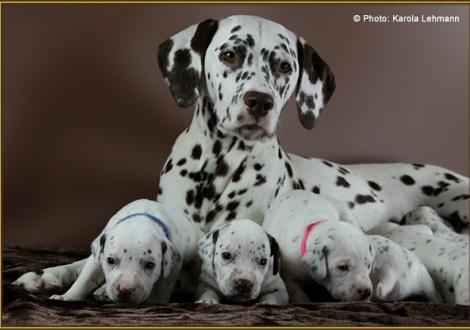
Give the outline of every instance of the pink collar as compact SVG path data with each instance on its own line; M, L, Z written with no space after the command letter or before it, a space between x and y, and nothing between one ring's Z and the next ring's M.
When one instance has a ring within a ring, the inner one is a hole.
M326 220L320 220L315 222L314 222L307 225L304 231L304 232L300 247L301 256L304 256L306 252L306 245L308 237L310 233L313 229L316 226L321 223L326 222Z

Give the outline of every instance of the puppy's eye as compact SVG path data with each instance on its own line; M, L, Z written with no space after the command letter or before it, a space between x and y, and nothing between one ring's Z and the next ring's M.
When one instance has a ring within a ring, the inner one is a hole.
M266 258L262 258L259 262L259 263L261 266L265 266L267 263L267 259Z
M279 67L279 72L286 74L292 72L292 68L291 65L287 62L282 62Z
M155 267L155 263L151 262L146 262L144 266L145 269L147 270L151 270Z
M222 258L225 260L230 260L232 256L231 255L229 252L223 252L222 254Z
M341 271L348 271L349 267L348 265L339 265L337 268Z
M229 64L234 64L236 61L236 56L234 52L230 51L224 51L219 55L219 59L223 62Z
M106 260L109 265L113 265L117 262L116 261L114 258L110 257L109 256Z

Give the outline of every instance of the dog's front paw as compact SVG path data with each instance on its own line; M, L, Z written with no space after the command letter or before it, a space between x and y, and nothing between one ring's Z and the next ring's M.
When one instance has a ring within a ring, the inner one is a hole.
M57 300L66 301L69 299L66 299L65 295L61 294L63 295L56 294L51 296L50 295L49 299L53 300Z
M12 285L20 286L29 292L35 293L42 292L51 292L60 290L62 287L60 280L55 276L49 272L45 271L45 272L39 271L41 272L29 272L22 275L17 280L12 283Z
M195 303L198 304L217 304L220 302L216 299L212 298L207 298L205 299L201 299L196 301Z
M110 301L110 300L106 292L106 285L103 285L103 286L97 289L93 294L95 300L100 301Z

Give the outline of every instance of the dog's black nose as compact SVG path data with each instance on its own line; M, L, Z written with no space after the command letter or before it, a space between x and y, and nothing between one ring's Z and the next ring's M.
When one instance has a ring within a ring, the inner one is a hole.
M237 279L235 282L235 286L238 292L242 293L243 294L250 293L253 287L253 283L251 281L244 279Z
M248 106L248 110L250 114L256 118L256 119L267 115L268 112L273 108L274 104L273 97L265 93L253 91L250 91L245 94L244 99L244 103Z
M357 292L360 296L361 301L362 300L365 300L369 298L371 295L371 290L368 288L364 288L366 289L358 289Z

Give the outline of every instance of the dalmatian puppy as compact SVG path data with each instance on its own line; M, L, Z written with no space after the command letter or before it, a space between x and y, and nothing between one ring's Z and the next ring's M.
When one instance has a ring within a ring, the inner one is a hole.
M333 199L320 197L310 192L295 190L282 195L271 204L267 211L263 228L278 241L283 256L282 261L283 275L292 303L306 303L310 301L309 297L301 288L307 286L309 282L313 281L325 287L334 299L341 301L367 301L372 295L372 285L369 276L373 259L372 248L367 237L355 223L353 216L347 212L347 207L340 208L341 203Z
M425 225L410 225L402 226L392 223L386 223L373 228L372 232L382 235L386 237L417 255L421 261L426 267L435 284L437 291L446 303L468 305L469 303L469 241L453 242L443 238L435 236L430 228Z
M304 128L313 128L335 90L335 79L331 68L310 43L281 25L260 17L237 15L217 20L209 19L184 29L162 43L158 50L158 65L177 105L181 107L195 106L192 123L177 138L160 174L157 201L183 212L206 232L236 218L251 219L261 224L265 216L266 207L280 194L293 190L306 190L322 196L336 198L345 204L358 220L362 228L367 230L382 222L399 220L410 210L422 205L430 205L457 230L464 228L468 223L469 182L467 177L437 166L418 164L370 164L344 165L321 159L301 157L284 151L275 134L281 112L292 95L295 99L299 119ZM64 273L78 274L82 264L61 265L51 270L60 278ZM40 275L46 288L50 280ZM69 283L60 282L59 287L65 288Z
M284 283L279 274L279 248L274 238L269 235L257 224L250 220L240 219L224 225L211 232L201 239L198 244L198 253L202 261L200 280L197 294L198 298L197 303L216 304L220 302L233 302L237 303L256 302L261 304L282 305L288 303L288 295Z
M465 233L460 234L455 232L451 228L444 219L440 218L438 214L431 208L426 206L422 206L417 208L411 212L407 213L403 218L400 224L410 225L417 224L421 224L426 225L430 228L433 233L433 235L442 238L455 242L459 242L468 241L469 239L468 233L464 234Z
M145 301L162 304L168 303L183 265L195 257L196 244L202 233L196 225L181 214L170 208L154 201L142 199L128 204L113 215L100 235L92 242L91 247L92 254L87 259L77 279L65 294L51 296L51 299L64 300L83 300L100 285L105 281L105 285L97 291L98 299L109 299L114 302L141 303ZM32 279L25 275L12 284L35 286L28 282Z
M402 300L413 295L423 295L430 301L436 303L442 302L436 290L433 281L426 268L416 256L411 252L401 247L390 240L379 235L371 235L368 237L371 244L374 257L370 277L374 288L373 297L378 300L388 302Z

